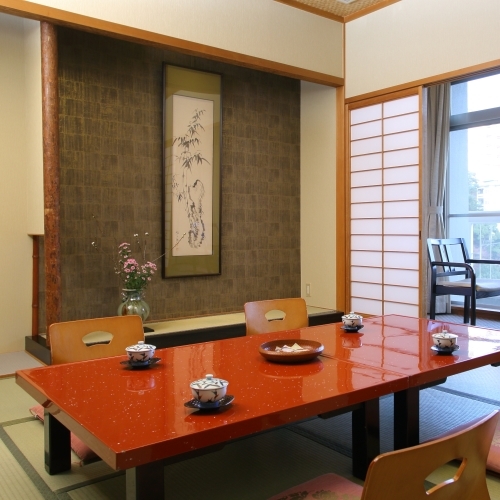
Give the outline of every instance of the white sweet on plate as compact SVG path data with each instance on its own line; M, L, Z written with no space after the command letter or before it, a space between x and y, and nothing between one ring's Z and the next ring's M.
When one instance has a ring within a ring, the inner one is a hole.
M276 352L284 352L289 353L307 351L310 349L306 347L301 347L299 344L295 343L291 346L284 345L281 347L277 346L275 349Z

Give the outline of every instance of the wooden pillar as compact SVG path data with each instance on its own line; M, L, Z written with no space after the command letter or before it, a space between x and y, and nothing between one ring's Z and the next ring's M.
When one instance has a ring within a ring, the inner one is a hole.
M51 344L48 334L48 328L50 324L61 321L61 262L60 239L60 179L59 156L58 61L57 38L57 27L49 22L41 22L42 84L42 113L43 147L44 199L44 234L46 293L46 309L47 343Z

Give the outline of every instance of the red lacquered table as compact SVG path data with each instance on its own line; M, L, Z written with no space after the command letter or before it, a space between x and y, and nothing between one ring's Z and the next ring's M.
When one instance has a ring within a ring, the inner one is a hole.
M408 379L408 389L394 393L394 447L398 449L419 444L419 391L423 388L438 384L445 381L447 377L483 366L500 362L500 331L492 330L459 324L394 315L364 319L364 328L357 333L345 333L341 328L342 324L332 324L310 328L307 335L311 340L324 339L325 352L337 359L353 362L357 366L364 365L406 375ZM457 334L459 349L450 355L439 354L431 349L433 345L432 334L444 330Z
M354 472L362 478L369 463L379 452L378 397L408 389L408 376L381 366L373 366L348 359L334 359L322 357L308 363L291 365L275 364L265 360L258 352L259 345L270 340L299 338L319 340L333 352L340 333L327 328L323 333L317 326L293 331L237 338L158 350L155 355L161 361L147 369L133 370L119 362L126 360L124 356L17 371L16 382L45 407L45 452L46 468L51 474L70 469L70 431L80 438L113 468L127 470L127 498L163 499L165 492L163 465L169 461L181 460L201 451L217 449L230 441L317 415L332 415L344 409L353 409ZM186 408L183 403L191 399L189 382L204 377L208 372L229 381L228 393L236 398L231 406L210 413Z

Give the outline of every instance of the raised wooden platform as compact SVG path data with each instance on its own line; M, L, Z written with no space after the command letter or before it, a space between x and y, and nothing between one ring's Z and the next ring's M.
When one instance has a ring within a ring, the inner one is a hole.
M177 346L243 336L246 334L245 317L243 312L204 316L153 322L149 322L144 325L146 341L154 345L158 348L173 347ZM309 325L314 326L331 323L340 322L343 312L334 310L308 306ZM50 351L46 344L45 335L39 335L36 339L28 335L25 339L25 350L46 364L50 364Z

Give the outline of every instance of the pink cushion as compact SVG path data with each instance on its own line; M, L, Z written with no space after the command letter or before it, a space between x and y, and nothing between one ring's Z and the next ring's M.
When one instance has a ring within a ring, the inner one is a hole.
M489 453L487 460L486 469L500 474L500 420L496 427Z
M338 498L344 500L360 500L362 493L363 487L347 479L332 473L328 473L289 489L269 499L270 500L308 500Z
M80 459L83 462L94 460L99 458L94 451L93 451L86 445L77 437L71 432L71 447L74 452ZM44 422L44 409L42 405L37 405L29 409L30 413L40 420L40 421Z

